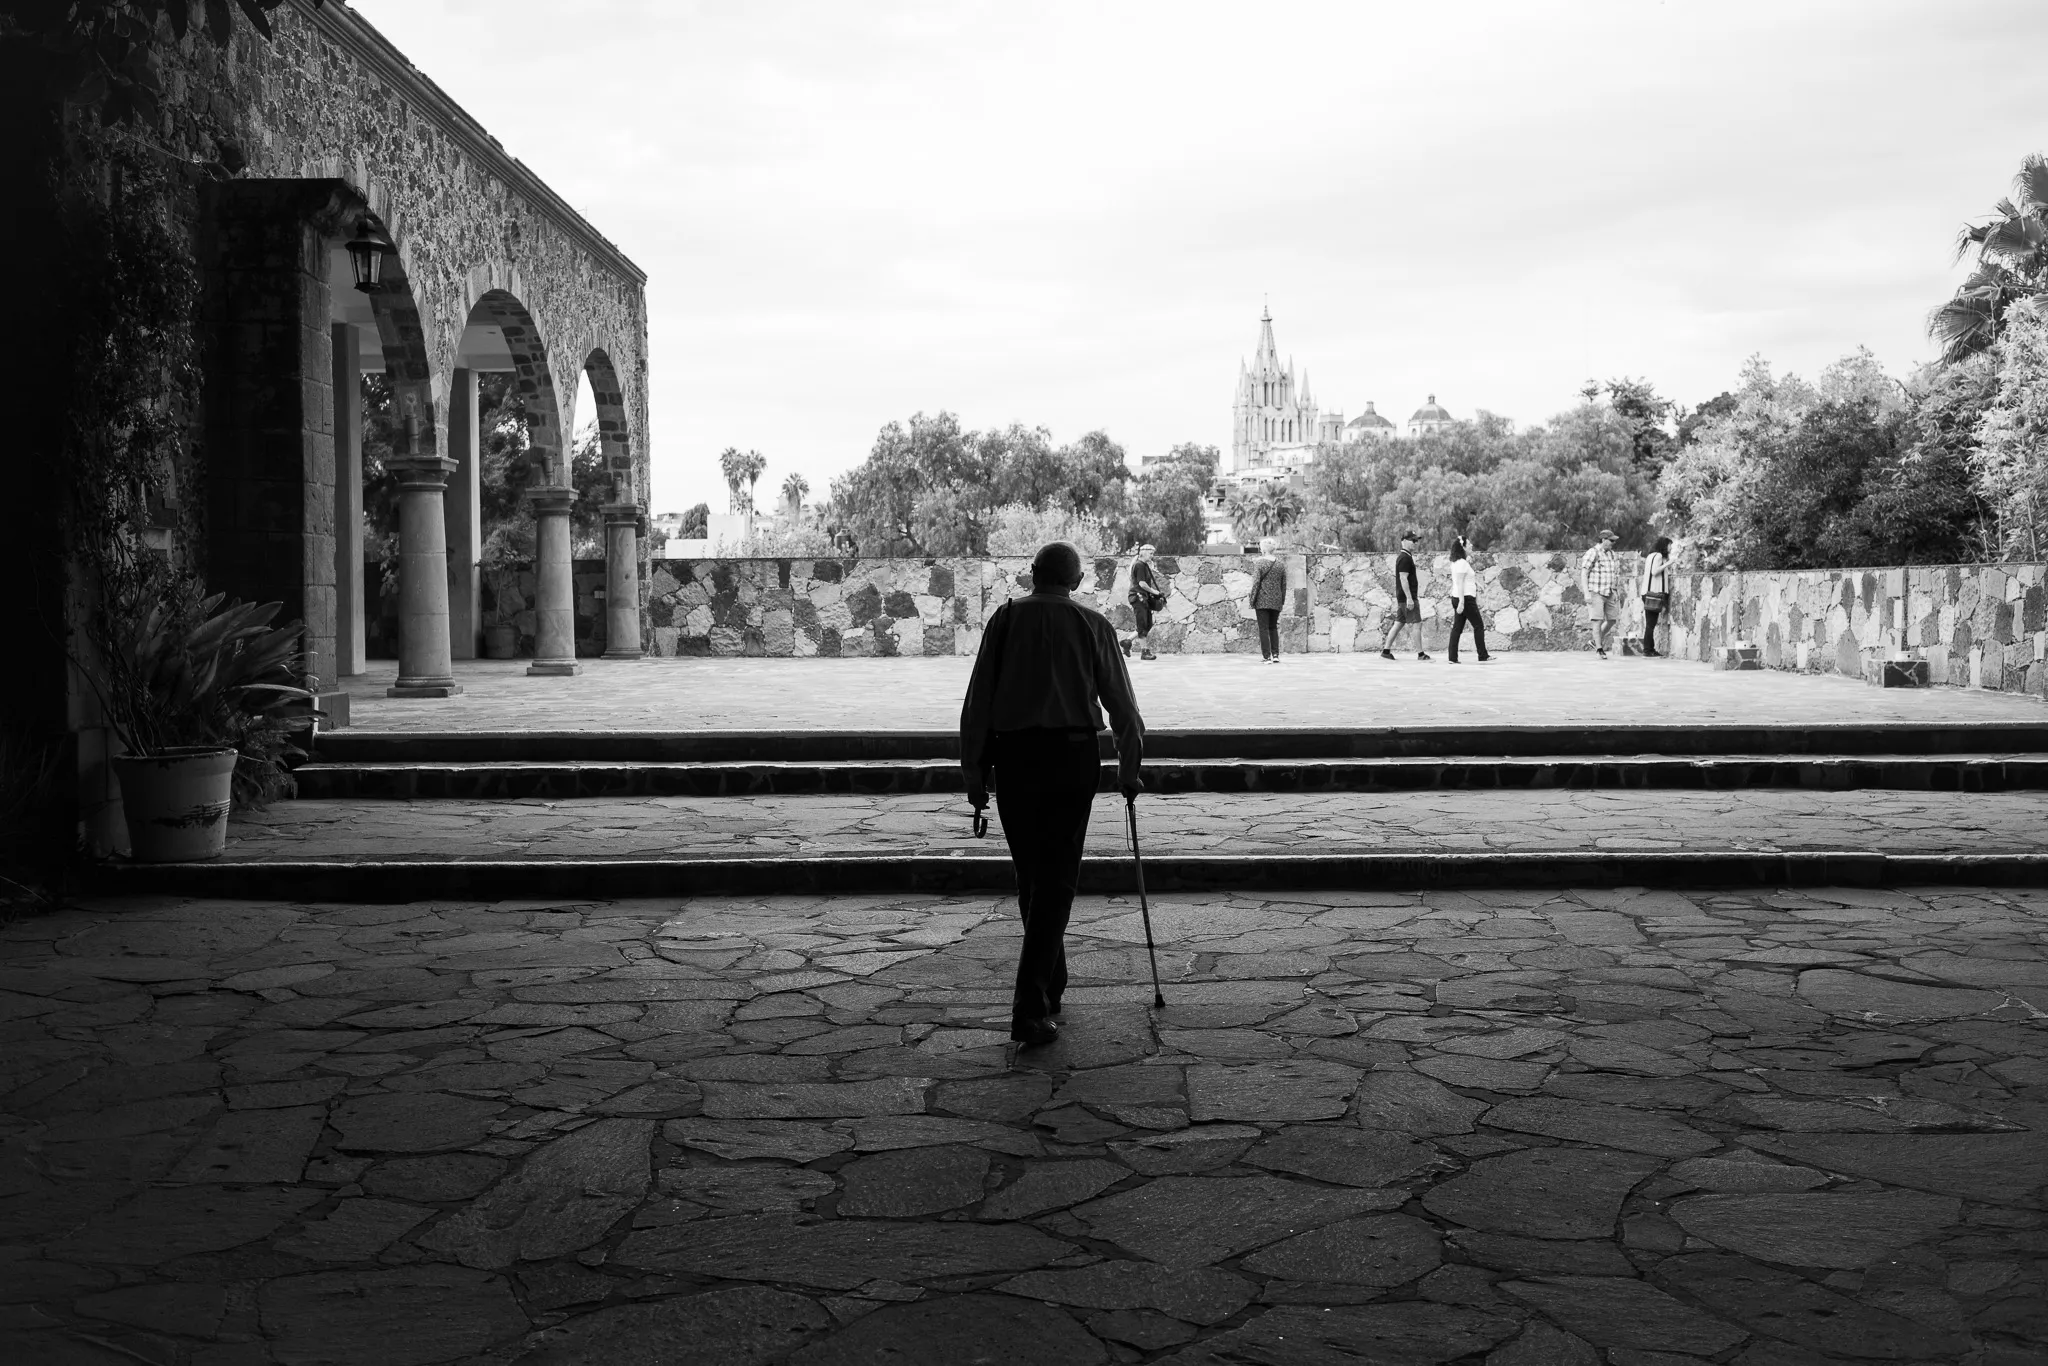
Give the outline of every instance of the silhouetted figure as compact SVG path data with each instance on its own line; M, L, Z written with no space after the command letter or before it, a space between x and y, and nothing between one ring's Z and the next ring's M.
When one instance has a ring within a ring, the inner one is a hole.
M1071 599L1083 576L1080 555L1069 543L1053 543L1040 549L1032 564L1033 592L998 606L986 625L961 713L961 748L972 804L983 808L993 779L998 813L1017 874L1024 933L1013 996L1011 1038L1030 1046L1054 1041L1066 978L1063 938L1076 892L1089 814L1100 776L1098 741L1106 708L1115 731L1120 790L1130 797L1139 791L1144 729L1115 630L1103 615Z

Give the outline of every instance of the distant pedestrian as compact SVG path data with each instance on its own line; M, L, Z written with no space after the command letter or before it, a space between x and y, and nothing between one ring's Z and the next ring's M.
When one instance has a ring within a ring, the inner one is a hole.
M961 712L960 741L970 800L977 811L986 806L992 778L999 816L1017 875L1024 932L1013 993L1011 1039L1030 1046L1054 1042L1066 979L1064 934L1077 890L1090 808L1100 776L1098 741L1105 708L1115 729L1120 791L1129 799L1139 791L1144 729L1115 630L1103 615L1071 599L1083 576L1081 557L1073 545L1058 541L1041 548L1032 564L1032 593L1004 603L988 618Z
M1135 642L1125 642L1124 653L1130 656L1133 643L1139 648L1141 659L1153 661L1156 657L1149 640L1154 614L1166 605L1166 594L1160 586L1151 559L1157 548L1148 542L1140 546L1131 567L1130 584L1127 596L1135 620Z
M1452 626L1447 656L1449 663L1459 663L1459 644L1464 629L1469 624L1472 629L1477 662L1491 662L1486 646L1482 614L1477 603L1478 581L1467 552L1467 544L1462 537L1454 541L1450 554Z
M1280 612L1286 604L1287 588L1287 570L1276 556L1278 540L1268 537L1261 540L1259 558L1255 561L1251 591L1251 605L1255 613L1262 658L1267 662L1279 662L1280 652L1278 623Z
M1639 588L1644 611L1644 631L1642 641L1642 654L1647 657L1659 657L1660 653L1655 647L1655 632L1660 615L1670 606L1669 563L1672 543L1668 537L1659 537L1643 563Z
M1421 617L1417 570L1413 554L1419 536L1414 531L1404 531L1400 539L1400 550L1394 560L1394 578L1396 590L1395 613L1384 633L1381 657L1391 660L1395 658L1392 648L1403 629L1410 625L1416 626L1418 647L1421 641ZM1418 648L1417 660L1427 660L1431 657Z
M1597 543L1583 555L1580 567L1581 586L1587 605L1588 621L1593 633L1598 657L1603 660L1609 658L1609 645L1620 620L1619 561L1613 550L1617 537L1612 530L1603 529L1599 534Z

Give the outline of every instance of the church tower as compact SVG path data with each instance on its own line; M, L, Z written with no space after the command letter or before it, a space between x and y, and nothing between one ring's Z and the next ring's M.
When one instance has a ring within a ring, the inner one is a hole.
M1263 310L1257 351L1249 368L1241 362L1233 411L1232 473L1268 468L1295 469L1309 462L1320 434L1317 408L1304 377L1298 395L1292 365L1282 368L1277 352L1269 308Z

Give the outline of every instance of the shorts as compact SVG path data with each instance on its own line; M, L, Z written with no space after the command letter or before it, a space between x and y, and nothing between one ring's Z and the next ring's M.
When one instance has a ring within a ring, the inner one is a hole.
M1397 610L1396 625L1419 624L1422 619L1419 604L1411 603L1403 603Z
M1588 596L1588 619L1594 621L1617 621L1621 619L1620 594Z

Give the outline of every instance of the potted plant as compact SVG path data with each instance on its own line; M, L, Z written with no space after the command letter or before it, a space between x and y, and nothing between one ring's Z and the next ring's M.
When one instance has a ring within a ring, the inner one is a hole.
M485 610L494 617L484 629L485 658L510 659L517 657L517 629L513 619L519 599L518 586L522 548L514 527L498 526L489 533L481 549L480 565L491 599ZM525 553L530 558L531 548L527 547Z
M231 805L260 806L295 789L286 761L306 757L295 738L314 723L314 695L302 673L302 625L270 626L282 604L227 603L187 585L106 620L85 672L96 687L108 724L128 752L111 760L119 783L133 859L155 863L213 858L223 850Z

